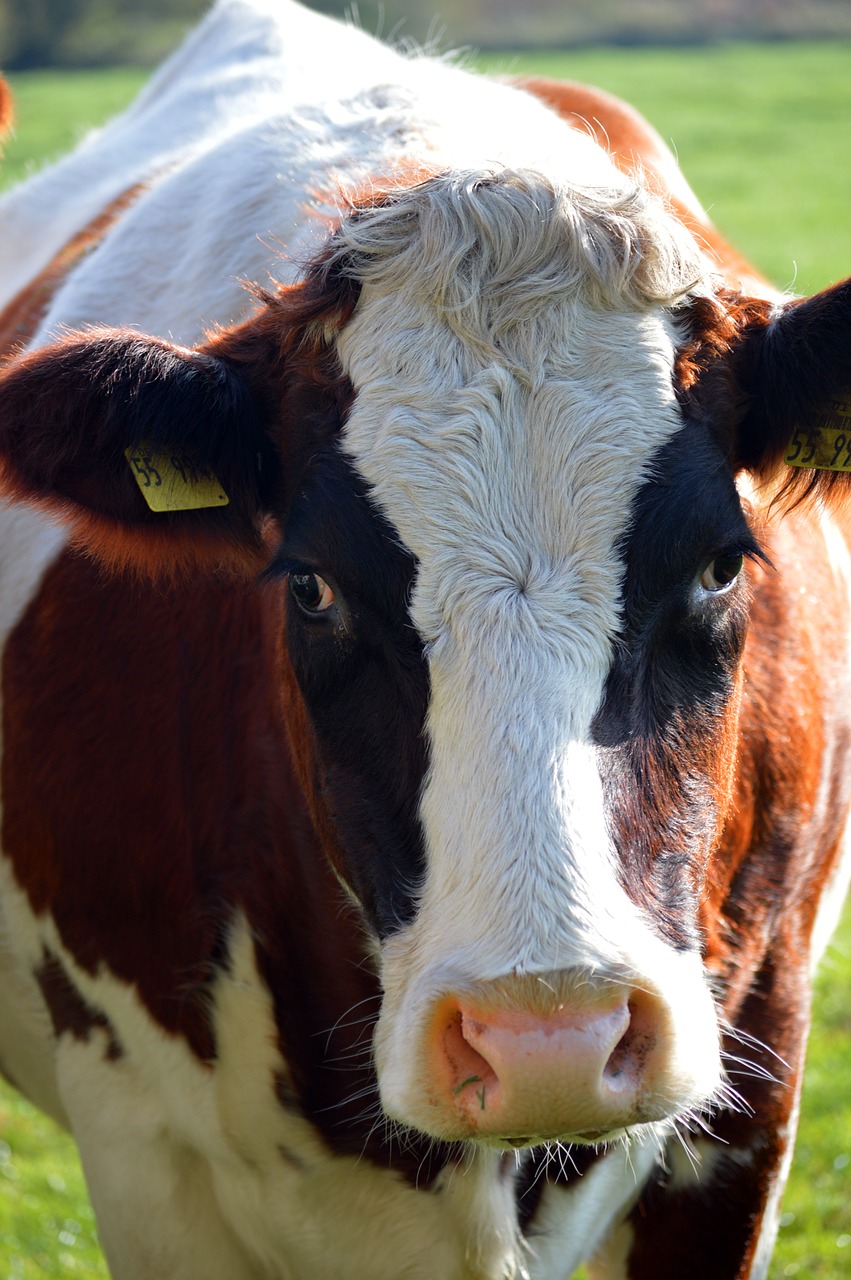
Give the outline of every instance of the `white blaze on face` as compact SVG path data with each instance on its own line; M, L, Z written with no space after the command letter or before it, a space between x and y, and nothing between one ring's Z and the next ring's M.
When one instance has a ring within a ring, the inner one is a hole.
M415 921L383 946L384 1003L376 1041L383 1095L406 1088L412 1044L428 1007L441 994L507 975L579 968L613 976L625 969L661 986L667 967L678 965L711 1019L711 1007L695 957L678 957L654 936L619 886L590 727L604 690L619 625L623 564L619 546L654 455L682 425L672 388L675 330L662 307L596 305L575 287L534 305L534 280L516 280L518 324L505 323L511 307L505 279L494 285L501 299L490 309L484 280L476 333L475 301L449 315L428 294L428 279L396 280L386 267L386 279L365 283L357 312L339 341L340 356L358 394L344 435L347 452L370 486L375 500L419 562L411 614L425 643L432 687L428 724L430 768L421 804L427 870Z

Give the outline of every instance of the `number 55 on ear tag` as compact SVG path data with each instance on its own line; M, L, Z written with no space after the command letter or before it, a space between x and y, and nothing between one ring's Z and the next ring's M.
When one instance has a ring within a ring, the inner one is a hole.
M229 505L229 499L215 475L204 468L199 468L190 454L165 452L151 449L144 445L133 449L126 449L125 454L138 485L150 509L159 513L199 509Z
M796 430L785 454L785 460L788 465L801 468L842 472L851 472L851 403L837 400L832 402L826 410L819 415L811 427Z

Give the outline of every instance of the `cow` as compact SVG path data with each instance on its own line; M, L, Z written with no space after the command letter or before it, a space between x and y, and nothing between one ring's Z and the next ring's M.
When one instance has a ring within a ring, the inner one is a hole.
M118 1280L436 1280L562 1280L583 1262L609 1280L755 1280L766 1275L793 1146L810 1005L810 973L835 924L851 867L845 836L851 792L851 571L843 473L851 469L851 284L804 299L777 294L719 238L655 132L624 104L578 85L491 82L444 60L402 54L286 0L222 0L124 115L0 203L4 362L0 383L3 665L0 1058L4 1074L76 1138L110 1271Z

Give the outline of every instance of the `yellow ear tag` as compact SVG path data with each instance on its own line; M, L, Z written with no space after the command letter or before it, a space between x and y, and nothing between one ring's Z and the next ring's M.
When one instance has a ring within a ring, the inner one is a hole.
M139 487L150 509L155 512L172 512L224 506L229 504L229 499L215 475L206 469L198 468L189 454L151 450L144 445L134 449L126 449L125 454Z
M795 467L841 472L851 472L851 402L835 400L816 419L810 428L796 430L786 452L784 462Z

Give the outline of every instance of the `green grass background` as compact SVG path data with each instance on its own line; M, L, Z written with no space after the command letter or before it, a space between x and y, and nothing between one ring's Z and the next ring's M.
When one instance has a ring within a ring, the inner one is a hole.
M480 59L481 66L501 72L525 72L584 80L621 94L639 107L674 146L684 171L721 230L775 282L810 293L851 271L851 44L810 42L766 45L743 44L672 50L599 50ZM799 1139L770 1280L797 1275L803 1280L847 1280L851 1273L851 909L847 913L820 972ZM0 1087L0 1280L38 1280L42 1277L106 1278L80 1170L71 1141L8 1089ZM118 69L91 73L32 73L13 78L18 126L0 165L0 186L7 186L62 152L128 102L145 78L139 70Z

